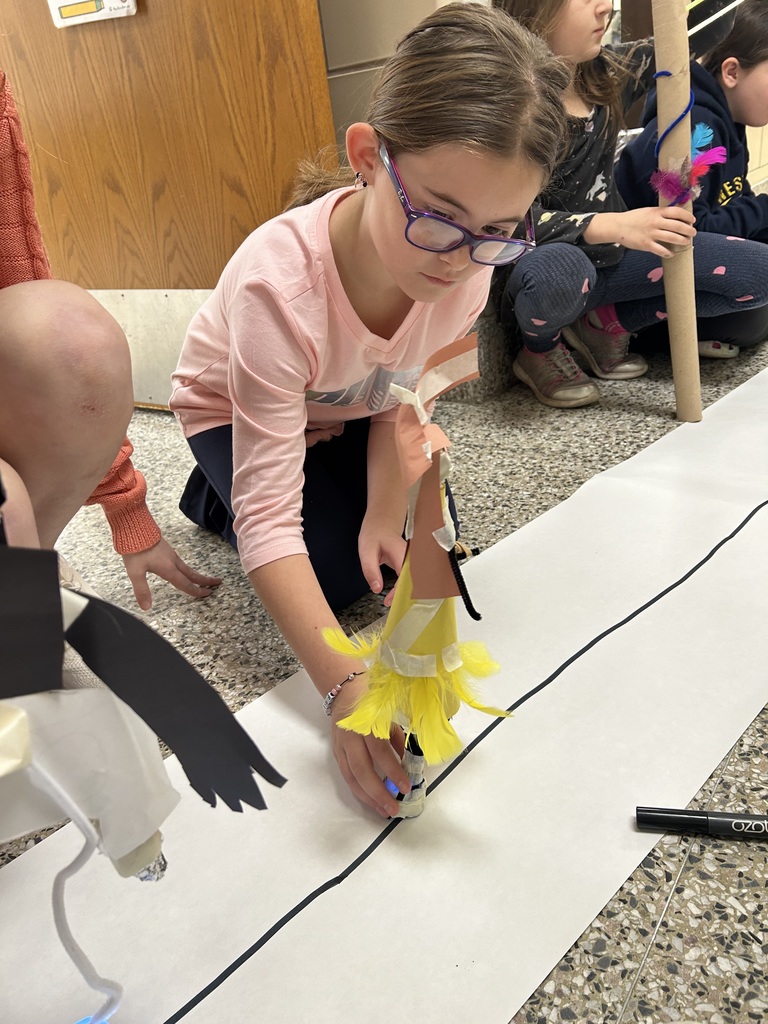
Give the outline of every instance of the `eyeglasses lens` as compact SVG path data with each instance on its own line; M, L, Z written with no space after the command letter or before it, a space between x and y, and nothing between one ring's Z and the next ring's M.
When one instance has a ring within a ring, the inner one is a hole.
M407 237L412 243L434 251L443 251L451 248L464 240L464 235L462 231L442 221L422 216L409 222L407 233Z
M498 263L512 262L525 252L524 246L514 241L499 240L498 242L489 241L481 243L475 247L473 257L475 261L491 265Z
M450 250L464 242L464 234L462 230L435 218L427 216L419 216L409 222L406 231L408 241L417 246L428 250L437 252ZM498 263L511 262L523 254L525 247L515 241L500 238L499 241L483 241L474 245L472 256L475 262L491 265Z

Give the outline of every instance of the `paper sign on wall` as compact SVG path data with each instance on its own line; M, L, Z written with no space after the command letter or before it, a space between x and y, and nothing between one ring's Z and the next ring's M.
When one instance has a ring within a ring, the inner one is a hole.
M66 27L78 24L125 16L134 15L137 9L137 0L48 0L53 20L57 27Z

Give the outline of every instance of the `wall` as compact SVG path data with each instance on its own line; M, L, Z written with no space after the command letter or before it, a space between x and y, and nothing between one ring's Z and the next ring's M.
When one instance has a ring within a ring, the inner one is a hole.
M37 210L55 274L89 288L125 329L132 352L136 403L164 407L170 394L169 380L190 318L216 282L227 260L250 231L280 210L298 159L334 141L317 0L293 0L281 5L268 0L139 0L137 16L56 29L44 0L1 0L0 65L8 73L23 119L32 162Z
M768 179L768 127L760 129L748 128L747 134L750 156L749 177L750 183L754 186Z
M346 126L357 120L362 120L375 76L384 59L392 53L398 39L423 18L445 4L447 0L359 0L318 0L325 43L329 88L338 143L343 146Z
M0 60L12 83L30 145L38 214L56 274L90 289L211 288L229 256L253 227L277 213L299 157L333 140L333 130L316 0L276 4L269 0L140 0L137 16L56 29L44 0L2 0Z

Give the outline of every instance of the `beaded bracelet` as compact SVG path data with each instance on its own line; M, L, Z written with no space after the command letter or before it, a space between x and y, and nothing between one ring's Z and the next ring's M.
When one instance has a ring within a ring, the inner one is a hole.
M332 703L341 690L344 684L365 673L361 671L351 673L343 680L329 691L323 701L323 709L328 717L331 714Z

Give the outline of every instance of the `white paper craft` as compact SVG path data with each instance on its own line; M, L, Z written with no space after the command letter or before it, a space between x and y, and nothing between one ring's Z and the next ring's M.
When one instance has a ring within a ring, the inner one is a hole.
M136 14L137 8L137 0L47 0L54 23L58 27L67 27L88 22L93 22L113 18L128 16Z

